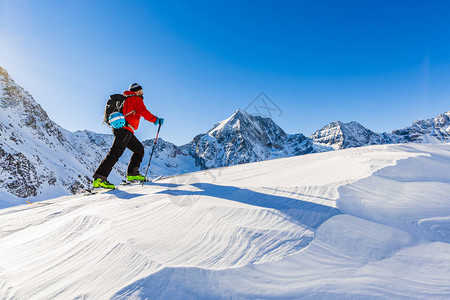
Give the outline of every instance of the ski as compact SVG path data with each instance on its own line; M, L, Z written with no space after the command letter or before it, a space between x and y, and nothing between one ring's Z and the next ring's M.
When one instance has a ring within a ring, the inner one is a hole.
M117 187L113 189L97 188L90 188L79 191L77 194L87 196L104 193L115 190L117 190Z
M151 181L154 182L155 182L159 180L165 178L163 177L165 176L161 175L156 178Z
M54 204L54 202L30 202L26 200L27 203L31 205L38 206L42 206Z
M119 184L122 185L135 185L142 184L142 181L133 181L121 180L123 181ZM148 179L143 182L154 182L159 180L163 178L164 176L162 175L160 175L153 179Z
M118 185L135 185L142 184L142 181L132 181L122 180L122 182ZM147 181L143 181L145 182L149 182L151 180L145 180Z

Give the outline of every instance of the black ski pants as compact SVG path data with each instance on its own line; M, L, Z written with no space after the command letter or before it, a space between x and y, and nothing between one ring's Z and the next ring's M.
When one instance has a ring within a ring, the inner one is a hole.
M129 163L128 168L127 175L139 175L139 168L143 158L144 154L144 148L141 142L137 139L133 133L126 129L122 128L123 129L113 129L114 139L113 145L106 156L100 164L96 171L94 175L94 179L99 178L106 180L110 173L113 167L117 162L122 155L126 148L130 149L133 153L133 154Z

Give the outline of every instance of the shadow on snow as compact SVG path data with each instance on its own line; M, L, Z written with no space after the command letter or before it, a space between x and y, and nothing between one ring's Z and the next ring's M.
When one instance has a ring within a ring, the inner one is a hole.
M276 210L290 219L290 221L300 224L308 228L315 229L332 216L342 213L339 209L332 207L311 202L304 201L287 197L277 196L258 192L233 186L225 186L208 183L196 183L191 185L196 188L196 191L179 189L170 189L158 192L157 194L165 194L173 196L187 196L189 201L196 202L200 196L208 196L265 208Z

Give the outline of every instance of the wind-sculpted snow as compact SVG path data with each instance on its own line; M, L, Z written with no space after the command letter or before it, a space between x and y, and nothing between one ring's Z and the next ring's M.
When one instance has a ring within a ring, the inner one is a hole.
M397 149L411 150L419 152L423 151L423 155L398 162L396 166L380 170L370 177L343 187L339 191L341 197L337 202L338 208L346 213L403 230L427 240L450 243L450 167L449 145L444 145L437 145L431 149L425 146L398 146Z
M267 161L197 172L174 177L143 186L123 186L118 190L91 196L69 196L0 210L0 298L25 299L100 299L275 298L445 298L449 296L449 219L448 200L450 144L440 145L376 146Z
M388 298L403 299L448 299L450 295L450 244L450 197L450 144L431 146L395 146L388 149L411 154L410 158L398 161L396 165L380 169L370 176L340 187L336 206L343 212L327 220L316 230L315 238L306 249L277 261L224 270L212 270L194 267L169 267L125 287L115 295L115 299L169 299L224 299L229 297L243 299L303 299L384 299ZM372 152L372 157L380 160L379 152ZM372 151L377 148L369 147L363 151ZM378 182L382 179L389 182Z

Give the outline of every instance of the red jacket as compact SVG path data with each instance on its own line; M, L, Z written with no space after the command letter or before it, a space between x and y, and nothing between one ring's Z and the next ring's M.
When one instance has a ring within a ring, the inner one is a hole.
M125 101L124 106L122 111L125 116L125 120L127 121L128 125L124 127L126 129L134 133L134 130L138 129L141 116L148 121L154 123L157 119L157 117L150 113L145 106L142 98L136 95L136 93L131 91L126 91L122 94L127 98Z

